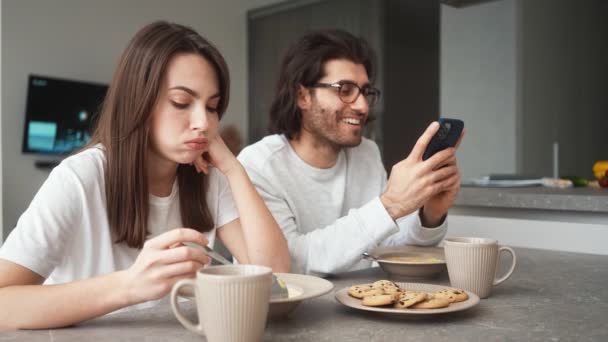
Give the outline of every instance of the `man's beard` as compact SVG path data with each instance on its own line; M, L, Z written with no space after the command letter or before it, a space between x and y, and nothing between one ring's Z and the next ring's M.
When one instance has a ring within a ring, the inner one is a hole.
M348 114L352 116L353 113L344 113L339 111L329 114L329 111L317 105L313 105L311 109L309 122L303 126L316 139L318 143L330 145L335 149L339 149L359 146L362 140L363 130L366 123L366 119L365 115L354 113L363 120L360 129L358 133L347 132L346 134L341 134L340 127L341 124L349 125L340 121Z

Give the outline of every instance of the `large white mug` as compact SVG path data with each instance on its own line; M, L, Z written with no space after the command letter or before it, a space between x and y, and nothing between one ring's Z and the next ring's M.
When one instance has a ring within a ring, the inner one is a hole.
M508 279L514 270L516 263L516 256L514 251L509 247L503 246L499 246L497 240L485 238L469 237L455 237L444 239L444 250L451 286L470 291L476 294L481 298L487 298L491 291L492 287L497 285ZM497 266L500 259L501 252L507 252L511 254L512 258L512 262L509 269L505 275L497 279L496 276Z
M207 341L214 342L238 342L261 341L264 333L271 294L272 270L268 267L253 265L222 265L202 268L197 272L195 279L184 279L179 281L174 285L170 296L172 309L178 321L188 329L198 334L206 336ZM181 287L192 287L194 291L199 323L195 324L185 317L178 305L178 293Z

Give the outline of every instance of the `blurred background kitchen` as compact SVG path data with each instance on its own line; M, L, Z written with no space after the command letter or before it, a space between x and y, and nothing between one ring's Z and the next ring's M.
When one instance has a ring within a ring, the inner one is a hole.
M232 77L231 102L221 125L241 133L246 145L266 135L267 114L280 58L293 39L309 29L342 28L367 38L379 54L378 87L383 91L382 100L373 113L377 119L368 129L368 135L378 141L387 167L406 156L418 136L429 122L440 116L463 119L468 133L459 151L459 163L465 180L493 174L515 174L531 176L575 175L592 179L591 167L596 160L608 160L608 31L608 1L600 0L442 0L175 0L170 2L158 0L106 1L84 0L3 0L1 6L1 134L0 243L8 235L46 177L57 156L22 153L29 74L108 84L119 54L134 31L152 20L163 19L189 25L216 44L227 59ZM598 241L608 241L608 192L563 193L543 192L538 188L513 190L466 188L452 215L450 235L488 235L512 245L608 254Z

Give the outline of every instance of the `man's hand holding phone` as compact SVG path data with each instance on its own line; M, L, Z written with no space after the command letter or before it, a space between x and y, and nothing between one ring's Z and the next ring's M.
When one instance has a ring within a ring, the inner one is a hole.
M400 217L407 215L421 208L421 221L424 226L431 227L439 225L451 206L460 187L460 173L457 166L455 152L464 134L463 125L455 125L460 127L460 132L452 147L448 146L443 146L430 155L427 152L432 140L436 139L441 127L439 122L433 122L420 137L407 158L394 165L388 180L387 188L380 198L391 217L395 220ZM445 130L441 135L447 136Z

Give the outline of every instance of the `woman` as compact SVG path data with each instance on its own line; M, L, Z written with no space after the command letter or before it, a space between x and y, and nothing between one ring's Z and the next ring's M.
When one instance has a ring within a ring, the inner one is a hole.
M96 317L124 307L160 299L168 293L175 282L185 277L192 277L196 270L209 262L208 257L197 249L185 246L184 242L213 246L216 234L239 262L266 265L285 273L289 268L289 255L284 237L241 166L217 133L219 121L228 104L229 78L226 63L216 48L190 28L165 22L155 22L145 27L136 34L122 55L107 94L91 143L83 151L66 159L52 171L0 251L0 325L16 328L47 328L65 326Z

